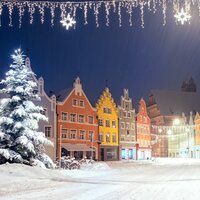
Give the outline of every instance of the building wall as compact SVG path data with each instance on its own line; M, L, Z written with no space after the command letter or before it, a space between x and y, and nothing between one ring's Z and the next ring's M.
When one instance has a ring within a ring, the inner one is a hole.
M35 92L37 92L40 98L40 100L36 101L37 100L34 101L35 105L43 107L45 116L48 118L48 122L44 121L40 121L38 131L45 133L45 129L46 130L48 129L44 127L49 127L50 129L50 135L47 136L46 134L45 134L47 138L52 141L53 145L54 146L45 146L45 150L46 154L50 156L53 160L56 160L56 144L57 136L56 117L56 99L55 95L52 95L52 98L48 97L44 89L44 81L42 77L37 80L34 76L33 78L36 83L37 83L37 87L35 88ZM29 58L26 58L25 64L32 70L31 68L31 64Z
M128 89L124 89L124 93L122 97L121 95L121 101L119 106L118 106L119 126L119 140L120 150L119 154L121 159L136 159L136 148L135 150L136 144L136 116L135 111L132 106L132 100L129 96Z
M139 156L138 159L149 159L151 155L151 124L150 119L148 115L145 101L142 98L139 103L139 111L137 115L137 142L139 143L138 156Z
M104 147L105 151L100 149L101 153L101 160L107 160L106 157L111 160L118 160L118 149L119 144L118 121L118 111L110 92L108 88L106 88L103 93L98 102L96 106L97 110L98 117L99 123L99 136L101 143L100 148L103 149ZM109 156L106 156L106 155L106 151L108 155L109 154L114 154ZM106 120L110 123L106 125ZM112 159L112 156L116 157ZM113 142L113 138L114 136L114 140ZM110 153L109 151L108 149L110 149ZM117 154L117 155L113 155L115 154Z
M70 93L65 99L64 101L60 102L59 101L57 106L58 120L58 156L60 159L60 154L61 146L66 146L63 144L83 144L87 146L89 148L94 148L95 150L95 159L98 159L98 128L97 113L96 109L92 107L84 92L83 92L79 77L75 80L74 87ZM76 136L74 139L70 137L70 134L72 130L76 130ZM76 118L74 122L70 116L72 114L76 114ZM84 116L84 120L83 122L79 121L79 117L80 115ZM93 117L93 124L89 124L89 117ZM93 139L89 138L89 134L93 131ZM81 139L81 132L84 131L84 135L85 135L83 139ZM67 115L66 119L63 118L63 114L61 113L66 113ZM74 105L73 101L77 99L77 105ZM88 151L83 153L83 157L87 155ZM82 101L84 102L84 106L81 106L80 103ZM70 156L75 156L72 151ZM67 134L66 132L67 129ZM66 139L65 137L66 134Z
M164 131L159 131L156 129L151 129L152 133L152 156L157 157L167 157L168 155L168 142L167 133ZM151 122L151 125L162 126L166 126L170 124L171 123L171 119L169 120L170 119L166 116L161 115L160 110L155 100L153 95L152 94L149 98L148 107L147 105L148 114L150 118Z

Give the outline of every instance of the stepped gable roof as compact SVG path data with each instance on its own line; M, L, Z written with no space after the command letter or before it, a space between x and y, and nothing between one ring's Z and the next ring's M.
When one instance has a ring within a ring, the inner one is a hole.
M111 102L113 107L114 107L116 113L118 113L117 105L115 104L114 99L113 99L111 94L109 90L109 88L105 88L105 89L99 99L97 103L96 104L96 108L98 109L102 106L103 102L106 97L110 99Z
M151 90L151 95L152 93L158 106L160 110L161 115L180 115L184 112L187 116L189 115L192 110L193 114L200 111L200 95L199 93L191 92L186 92L171 90Z
M59 102L60 100L61 102L64 101L74 88L67 88L69 89L65 89L61 90L57 95L56 93L56 96Z

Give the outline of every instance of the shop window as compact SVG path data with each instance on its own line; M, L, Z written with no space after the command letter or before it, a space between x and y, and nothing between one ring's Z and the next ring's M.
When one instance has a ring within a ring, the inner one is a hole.
M121 155L122 159L125 159L126 157L126 153L125 149L122 149L121 151Z

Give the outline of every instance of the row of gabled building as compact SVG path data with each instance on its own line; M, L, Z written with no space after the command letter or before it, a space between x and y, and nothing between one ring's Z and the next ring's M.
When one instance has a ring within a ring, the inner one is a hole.
M148 116L145 100L141 99L139 103L139 110L137 114L132 105L132 100L129 96L128 89L124 89L124 93L118 106L116 104L108 88L106 87L95 106L91 104L84 91L79 77L76 78L72 88L62 91L57 95L52 95L49 98L44 89L44 81L42 77L37 80L34 76L34 78L38 86L35 90L39 95L41 100L34 103L41 106L44 108L43 114L49 118L49 122L43 122L39 124L39 129L44 132L46 136L54 143L54 147L46 147L46 152L55 160L60 158L60 156L72 156L78 159L85 157L92 157L97 160L108 160L131 159L147 159L151 158L151 140L150 129L151 131L150 119ZM31 69L30 59L26 58L26 65Z
M168 91L152 90L146 105L145 101L142 97L139 102L137 112L133 107L132 100L129 95L128 89L124 89L123 94L117 106L108 88L106 87L95 106L91 104L84 91L79 77L76 78L72 88L62 91L58 94L47 95L44 89L44 82L43 78L37 79L33 77L37 83L35 91L40 97L40 101L35 102L36 105L41 105L44 109L43 114L47 116L49 120L48 122L40 122L39 129L54 143L53 147L46 147L46 153L54 160L59 160L61 156L72 156L78 159L86 157L104 161L108 160L131 159L150 159L152 156L157 157L191 157L200 158L200 117L198 113L200 106L200 96L197 92L179 91ZM26 65L31 69L30 59L26 58ZM180 124L173 124L178 120Z
M196 87L191 78L188 85L185 81L180 91L152 90L146 104L143 98L139 101L137 112L133 107L132 100L129 95L128 89L124 89L123 93L117 106L108 88L105 88L96 105L92 105L84 92L79 76L76 78L72 88L62 91L56 96L52 94L50 98L45 92L43 78L39 78L38 80L34 77L37 84L36 92L41 96L41 101L35 102L44 108L44 113L49 119L48 123L44 122L40 123L39 129L54 143L54 147L46 147L47 153L55 160L60 158L60 156L68 155L80 159L84 157L92 157L97 160L140 159L149 159L152 157L187 157L200 158L200 117L198 113L200 109L200 96L196 91ZM31 68L30 61L27 57L25 64Z

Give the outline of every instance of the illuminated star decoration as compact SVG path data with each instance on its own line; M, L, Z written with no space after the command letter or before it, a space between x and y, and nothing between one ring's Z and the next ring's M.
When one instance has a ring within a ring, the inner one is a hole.
M73 26L75 23L76 25L76 21L71 17L70 16L68 13L67 17L62 17L64 18L60 21L62 25L66 27L66 30L70 30L68 29Z
M190 20L191 16L189 13L185 12L183 8L182 7L181 12L178 12L174 17L178 20L176 21L181 22L182 25L184 25L184 23Z

